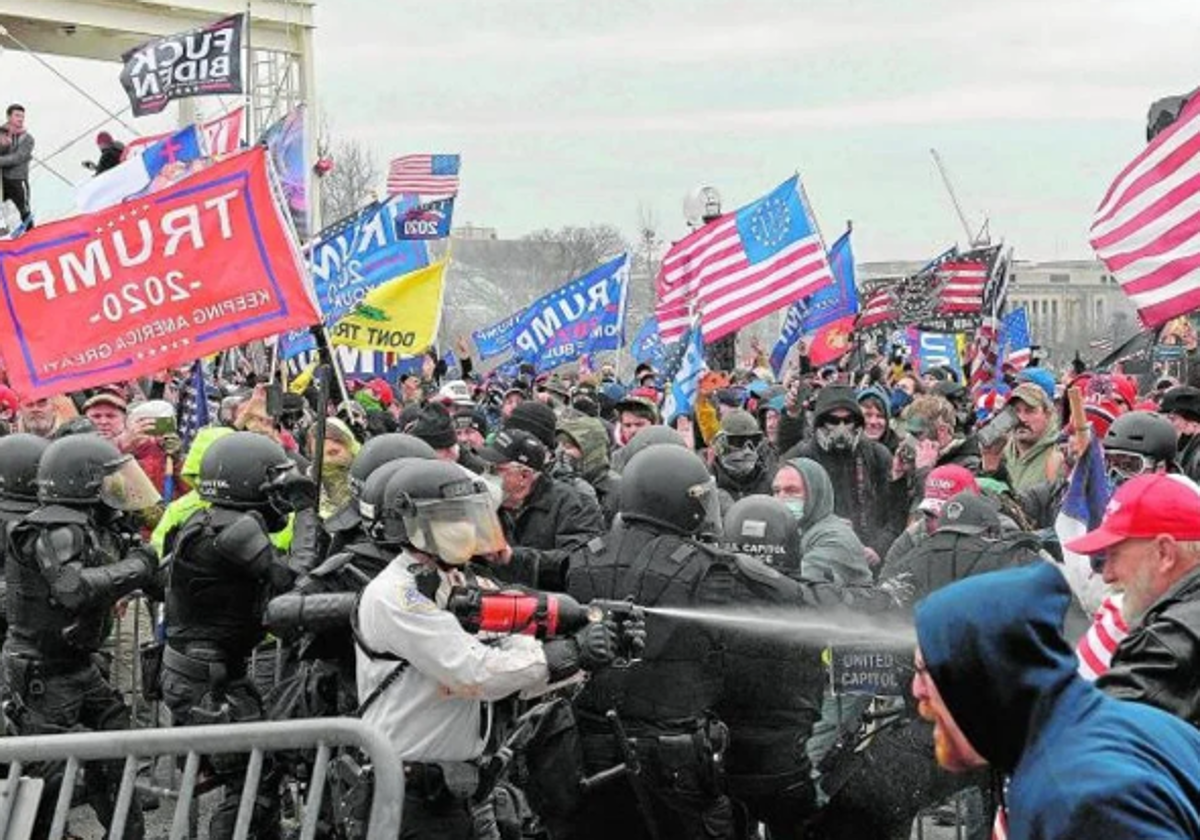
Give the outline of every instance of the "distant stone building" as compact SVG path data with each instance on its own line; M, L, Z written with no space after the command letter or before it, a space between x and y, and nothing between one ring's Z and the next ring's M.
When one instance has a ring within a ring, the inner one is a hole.
M464 225L454 227L451 232L451 238L455 240L498 240L499 238L497 229L493 227L482 226L478 226L468 223Z
M1138 330L1136 311L1114 278L1099 261L1075 261L1033 262L1017 261L1014 267L1008 297L1010 308L1025 305L1029 316L1031 331L1037 342L1053 350L1060 359L1078 348L1086 354L1089 340L1107 337L1118 343Z

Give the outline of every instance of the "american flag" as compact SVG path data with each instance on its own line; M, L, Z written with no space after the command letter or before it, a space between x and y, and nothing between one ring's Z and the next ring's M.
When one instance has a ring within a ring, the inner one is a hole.
M990 273L986 276L981 295L982 320L968 353L967 367L970 389L973 399L978 399L995 379L1001 350L1000 343L1001 320L998 313L1004 304L1007 291L1011 252L999 257L999 247L990 253L994 258Z
M1088 346L1090 350L1101 353L1106 353L1111 352L1114 346L1114 341L1112 336L1100 336L1089 341Z
M455 154L417 154L398 157L390 162L387 180L387 189L389 196L401 193L414 193L424 195L451 195L457 193L459 186L460 155Z
M795 175L771 193L734 213L723 215L676 243L664 257L657 279L656 313L663 342L674 342L686 332L694 315L700 316L705 344L717 340L834 282L819 232L802 198L799 178Z
M998 318L992 315L985 315L976 333L968 354L967 367L969 374L969 386L973 396L978 396L994 378L999 356L999 340L1000 322Z
M177 424L184 451L188 449L198 430L208 425L210 421L210 417L207 390L202 360L197 359L193 364L192 369L182 386L177 406Z
M866 298L856 324L857 328L866 329L884 323L895 322L898 318L897 302L895 294L890 288L880 288L870 293Z
M1200 173L1200 96L1188 104L1176 122L1156 136L1117 176L1096 210L1090 232L1091 245L1133 303L1147 327L1157 327L1175 317L1200 308Z
M1018 307L1004 316L1002 330L1005 357L1004 362L1011 365L1018 370L1022 369L1028 365L1032 356L1032 345L1027 312L1024 307Z
M988 267L981 259L947 261L937 269L937 281L939 285L937 308L937 314L979 314L983 307L983 292L988 279Z

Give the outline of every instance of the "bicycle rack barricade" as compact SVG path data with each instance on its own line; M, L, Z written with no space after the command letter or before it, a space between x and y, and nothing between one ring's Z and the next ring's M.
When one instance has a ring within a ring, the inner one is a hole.
M9 775L0 785L0 840L26 840L27 820L13 820L15 812L27 817L28 779L22 784L22 766L35 762L67 762L49 838L61 840L81 762L124 759L124 769L109 837L122 836L136 781L139 759L185 755L185 764L169 837L173 840L183 840L188 834L201 754L249 753L250 757L237 815L235 840L247 839L265 752L316 748L317 753L301 828L301 840L313 839L325 791L331 748L345 746L361 748L368 756L373 769L373 789L366 840L392 840L399 835L404 784L401 761L381 731L353 718L326 718L307 720L60 734L0 738L0 763L9 765ZM34 785L33 796L40 796L39 786Z

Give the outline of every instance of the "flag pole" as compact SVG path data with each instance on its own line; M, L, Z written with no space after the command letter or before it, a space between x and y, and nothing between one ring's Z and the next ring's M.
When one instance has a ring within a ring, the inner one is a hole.
M798 191L802 204L813 223L814 228L824 252L828 252L825 240L822 233L819 222L809 200L803 181L799 176L799 171L797 168L794 173L795 174Z
M621 344L615 354L615 374L617 381L621 381L622 358L627 347L626 323L628 296L628 287L631 282L632 263L627 251L626 255L625 278L621 288L621 299L619 303L620 311L621 335Z
M246 87L245 99L246 119L249 129L247 136L254 135L254 142L258 141L258 129L254 122L253 93L256 76L254 65L252 42L252 0L246 0L245 38L246 60L246 66L243 75Z
M349 393L344 381L343 374L332 351L331 343L325 325L321 324L310 326L310 332L313 336L318 348L319 359L322 364L327 364L332 369L339 392L338 405L349 400Z

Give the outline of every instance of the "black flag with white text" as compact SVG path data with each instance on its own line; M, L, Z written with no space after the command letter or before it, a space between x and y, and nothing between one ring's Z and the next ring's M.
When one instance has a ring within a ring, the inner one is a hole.
M204 27L146 42L122 55L124 65L119 78L129 97L134 116L160 113L171 100L196 96L243 93L241 44L245 14L241 13L223 19Z

